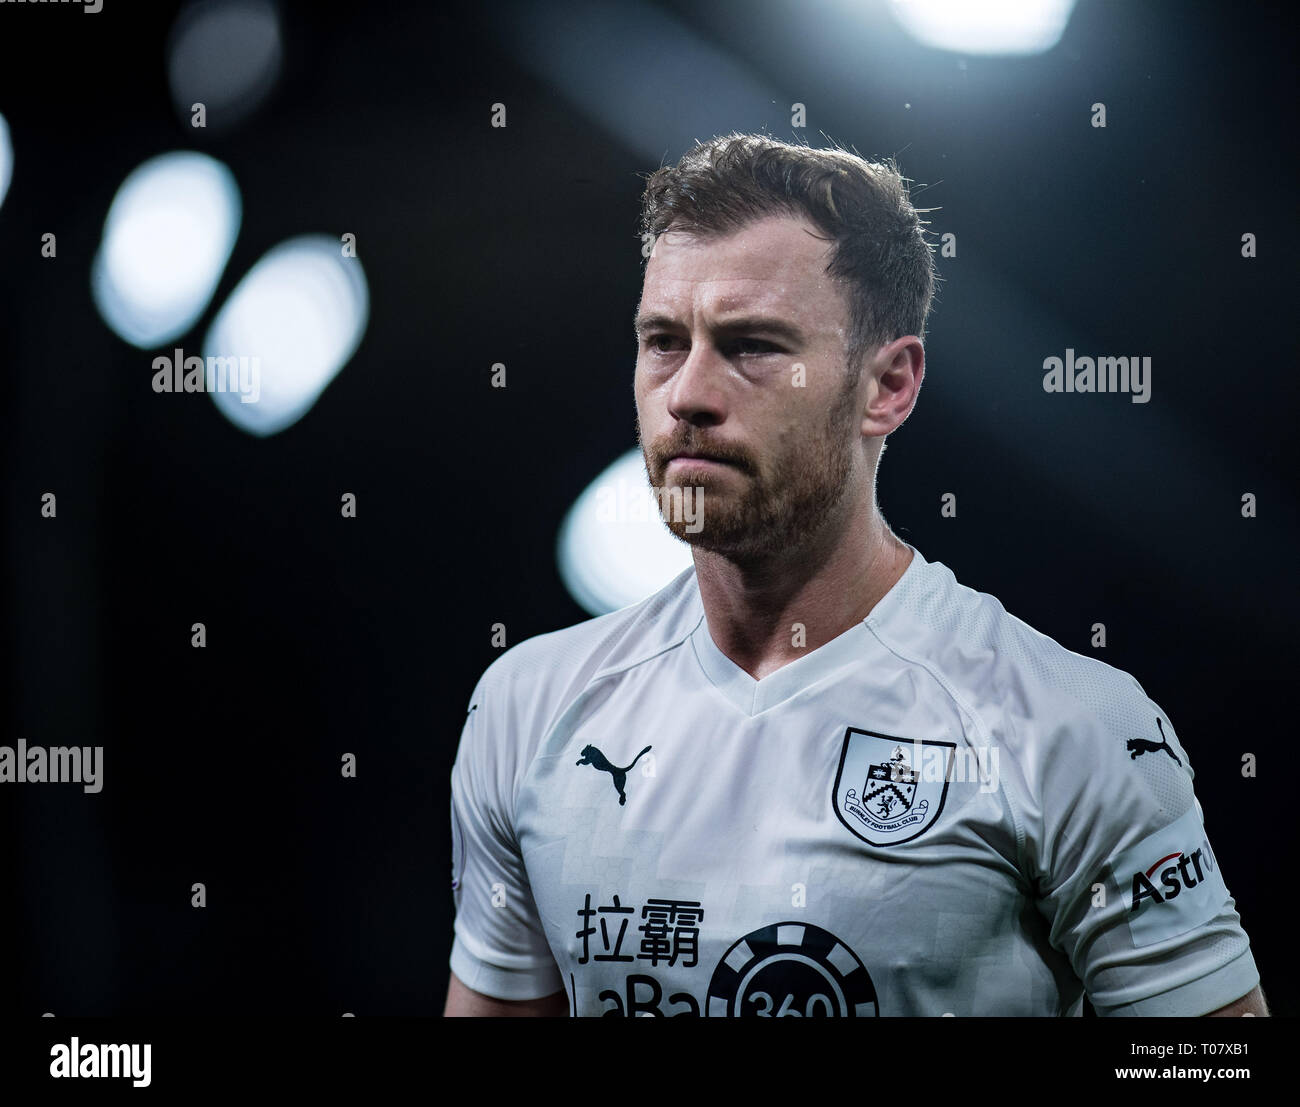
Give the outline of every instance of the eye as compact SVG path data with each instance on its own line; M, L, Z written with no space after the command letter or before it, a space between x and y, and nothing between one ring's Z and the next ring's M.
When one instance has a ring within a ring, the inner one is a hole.
M663 348L659 343L676 341L675 337L667 334L654 334L646 337L645 342L648 348L655 352L662 353L671 352Z
M778 352L777 347L772 343L754 338L739 338L731 345L740 353L749 353L760 354L765 353ZM743 346L756 347L761 347L761 349L750 349L748 350L738 349Z
M761 355L780 352L779 348L770 342L755 338L737 338L727 344L727 350L740 355ZM673 352L672 348L661 344L683 341L676 336L665 334L653 334L645 337L643 341L646 347L653 352L663 354Z

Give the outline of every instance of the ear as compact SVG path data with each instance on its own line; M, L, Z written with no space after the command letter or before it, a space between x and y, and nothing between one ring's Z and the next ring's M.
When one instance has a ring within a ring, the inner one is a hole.
M869 358L864 371L869 377L867 398L863 413L863 433L872 437L883 437L898 428L906 419L915 405L924 375L925 366L924 347L917 336L903 336L880 348Z

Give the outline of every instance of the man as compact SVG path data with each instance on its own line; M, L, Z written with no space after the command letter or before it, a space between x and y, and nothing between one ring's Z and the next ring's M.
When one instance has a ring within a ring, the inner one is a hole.
M912 411L924 373L923 334L934 288L932 256L898 170L850 156L736 134L701 145L648 180L642 226L653 241L636 322L638 431L652 486L700 495L703 529L668 511L667 525L693 547L694 566L645 602L515 646L489 667L473 693L452 780L453 882L457 911L446 1014L705 1015L709 1016L1052 1015L1080 1013L1085 996L1099 1014L1266 1014L1254 959L1203 827L1187 755L1168 717L1128 674L1059 647L893 535L875 505L875 471L887 437Z

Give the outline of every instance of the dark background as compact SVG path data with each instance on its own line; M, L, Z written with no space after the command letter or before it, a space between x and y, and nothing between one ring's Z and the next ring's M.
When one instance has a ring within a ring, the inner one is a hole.
M0 103L16 150L13 183L0 212L0 363L4 370L4 744L104 746L104 792L63 785L0 790L0 894L5 934L0 1011L33 1014L440 1013L450 944L448 776L473 683L494 657L490 625L504 622L510 643L585 619L556 574L555 533L573 497L634 441L632 312L640 289L640 176L717 132L760 129L791 140L790 103L807 104L807 140L897 157L935 234L955 233L927 343L927 375L915 413L890 440L879 478L879 504L898 534L1047 636L1132 673L1172 718L1195 767L1197 792L1275 1013L1297 1013L1288 916L1296 879L1295 752L1295 351L1293 318L1295 52L1279 5L1081 2L1060 45L1038 58L964 58L916 46L876 3L777 3L285 5L281 80L253 116L223 134L192 130L170 105L164 48L180 4L106 2L94 17L70 5L0 5ZM173 149L203 149L232 168L243 194L244 224L211 306L177 345L197 346L218 305L265 250L299 232L355 233L371 296L370 323L357 353L302 421L265 440L238 431L204 398L154 395L151 359L110 332L90 299L89 269L115 189L142 160ZM1152 357L1153 398L1044 394L1042 360L1075 352ZM42 492L58 493L58 519L40 518ZM342 492L359 496L358 519L340 518ZM509 388L488 387L496 361L507 363ZM43 232L58 234L57 259L39 256ZM340 778L342 753L357 754L359 777ZM208 648L190 648L194 621L207 623ZM1240 257L1242 233L1258 235L1258 258ZM1240 517L1242 493L1258 495L1258 518ZM958 518L940 517L942 493L957 494ZM194 881L208 886L206 910L189 906ZM495 102L508 106L507 128L488 126ZM1107 648L1090 647L1092 623L1107 625ZM1090 126L1092 103L1106 103L1107 128ZM1240 775L1245 752L1258 757L1258 777Z

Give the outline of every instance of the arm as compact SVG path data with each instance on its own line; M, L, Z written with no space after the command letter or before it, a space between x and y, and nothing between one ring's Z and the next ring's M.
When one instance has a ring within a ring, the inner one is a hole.
M1264 1014L1259 973L1193 791L1192 765L1167 716L1128 676L1129 688L1099 669L1096 688L1076 701L1078 709L1054 718L1029 787L1029 810L1042 813L1029 823L1032 868L1045 889L1039 904L1050 925L1052 945L1066 953L1098 1016L1182 1016ZM1152 748L1128 748L1136 737Z
M503 657L491 666L474 692L451 775L452 898L455 913L454 936L449 958L451 974L444 1013L448 1015L568 1015L567 994L529 885L529 877L513 829L513 791L524 753L525 726L519 719L518 697L508 680Z
M563 991L537 999L508 1001L487 996L466 987L453 972L450 977L448 992L443 1017L567 1017L569 1009L568 998Z
M1218 1017L1253 1015L1269 1017L1269 1012L1261 988L1257 985L1251 992L1229 1005L1208 1013L1206 1017Z

